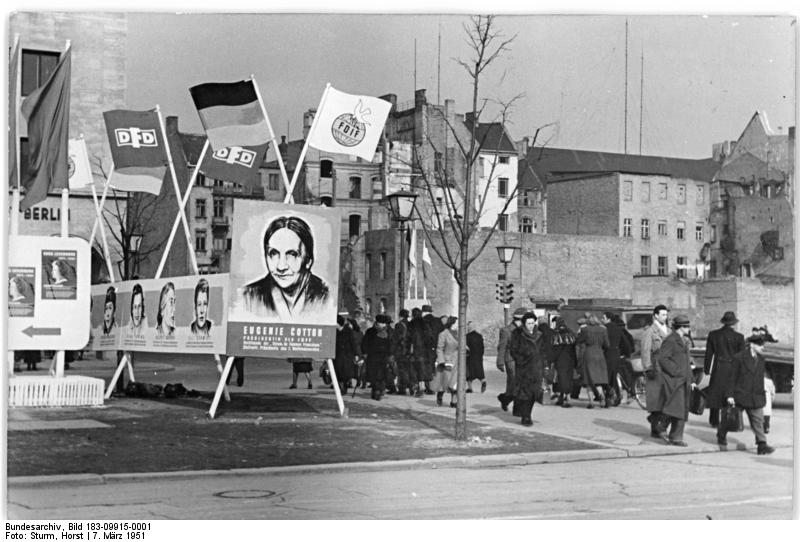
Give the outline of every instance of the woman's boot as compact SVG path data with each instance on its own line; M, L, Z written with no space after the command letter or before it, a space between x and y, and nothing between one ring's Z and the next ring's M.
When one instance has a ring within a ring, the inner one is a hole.
M437 406L442 406L443 402L443 398L444 392L437 392L436 395L436 402Z

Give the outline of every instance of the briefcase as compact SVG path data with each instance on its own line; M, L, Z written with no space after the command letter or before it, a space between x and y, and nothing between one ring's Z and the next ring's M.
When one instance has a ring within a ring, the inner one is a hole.
M699 415L703 415L705 408L705 396L704 392L697 387L693 387L691 391L690 398L690 403L689 410L692 414Z
M722 409L721 415L720 424L727 429L728 432L740 432L744 430L742 410L734 406L728 405Z

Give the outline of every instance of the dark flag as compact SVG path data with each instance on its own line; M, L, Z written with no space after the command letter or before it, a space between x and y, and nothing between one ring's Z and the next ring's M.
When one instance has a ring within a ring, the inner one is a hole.
M140 191L159 195L168 161L159 118L155 110L144 111L112 110L103 113L109 143L114 164L114 169L110 184L114 188L127 191Z
M207 83L195 86L189 89L212 148L215 152L228 147L244 147L261 146L269 141L269 130L266 118L252 80L230 83Z
M214 151L207 152L200 166L200 171L207 177L219 180L233 182L252 187L257 187L261 185L260 180L259 169L265 158L268 146L268 142L260 146L242 147L227 147Z
M21 182L27 192L19 207L23 211L46 199L48 191L68 188L68 155L71 58L71 48L68 48L61 56L55 70L46 83L28 95L21 107L21 112L28 123L29 161L29 173Z
M8 156L9 174L9 188L18 188L20 181L17 167L18 127L19 85L19 41L16 39L9 62L9 118L8 138L9 152Z

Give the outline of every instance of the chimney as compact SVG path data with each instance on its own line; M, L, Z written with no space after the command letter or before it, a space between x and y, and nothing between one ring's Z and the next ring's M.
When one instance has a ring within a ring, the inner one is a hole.
M390 112L394 112L396 110L397 102L397 94L393 94L389 94L383 95L379 97L379 98L392 104L392 108L391 108Z
M528 136L524 136L520 142L518 146L519 158L523 159L526 158L528 153L530 149L530 139Z
M282 134L281 138L281 142L278 146L278 149L280 153L282 158L286 159L288 152L288 146L286 142L286 136Z
M304 113L303 118L303 140L307 139L314 118L316 114L316 109L310 109Z
M173 134L177 134L179 131L178 116L167 116L166 119L165 126L167 133Z
M426 90L424 89L419 89L415 91L415 108L425 104L426 102Z
M466 112L464 115L466 123L472 125L475 120L475 116L474 112L470 111L471 112Z

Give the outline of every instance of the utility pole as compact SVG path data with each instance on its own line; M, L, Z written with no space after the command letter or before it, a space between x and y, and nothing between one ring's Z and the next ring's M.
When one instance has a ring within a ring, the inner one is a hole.
M643 92L644 70L644 54L642 48L641 59L641 69L640 92L640 115L639 138L639 155L642 155L642 146L643 124Z
M627 155L627 144L628 112L628 21L626 18L625 29L625 65L624 88L624 154Z

